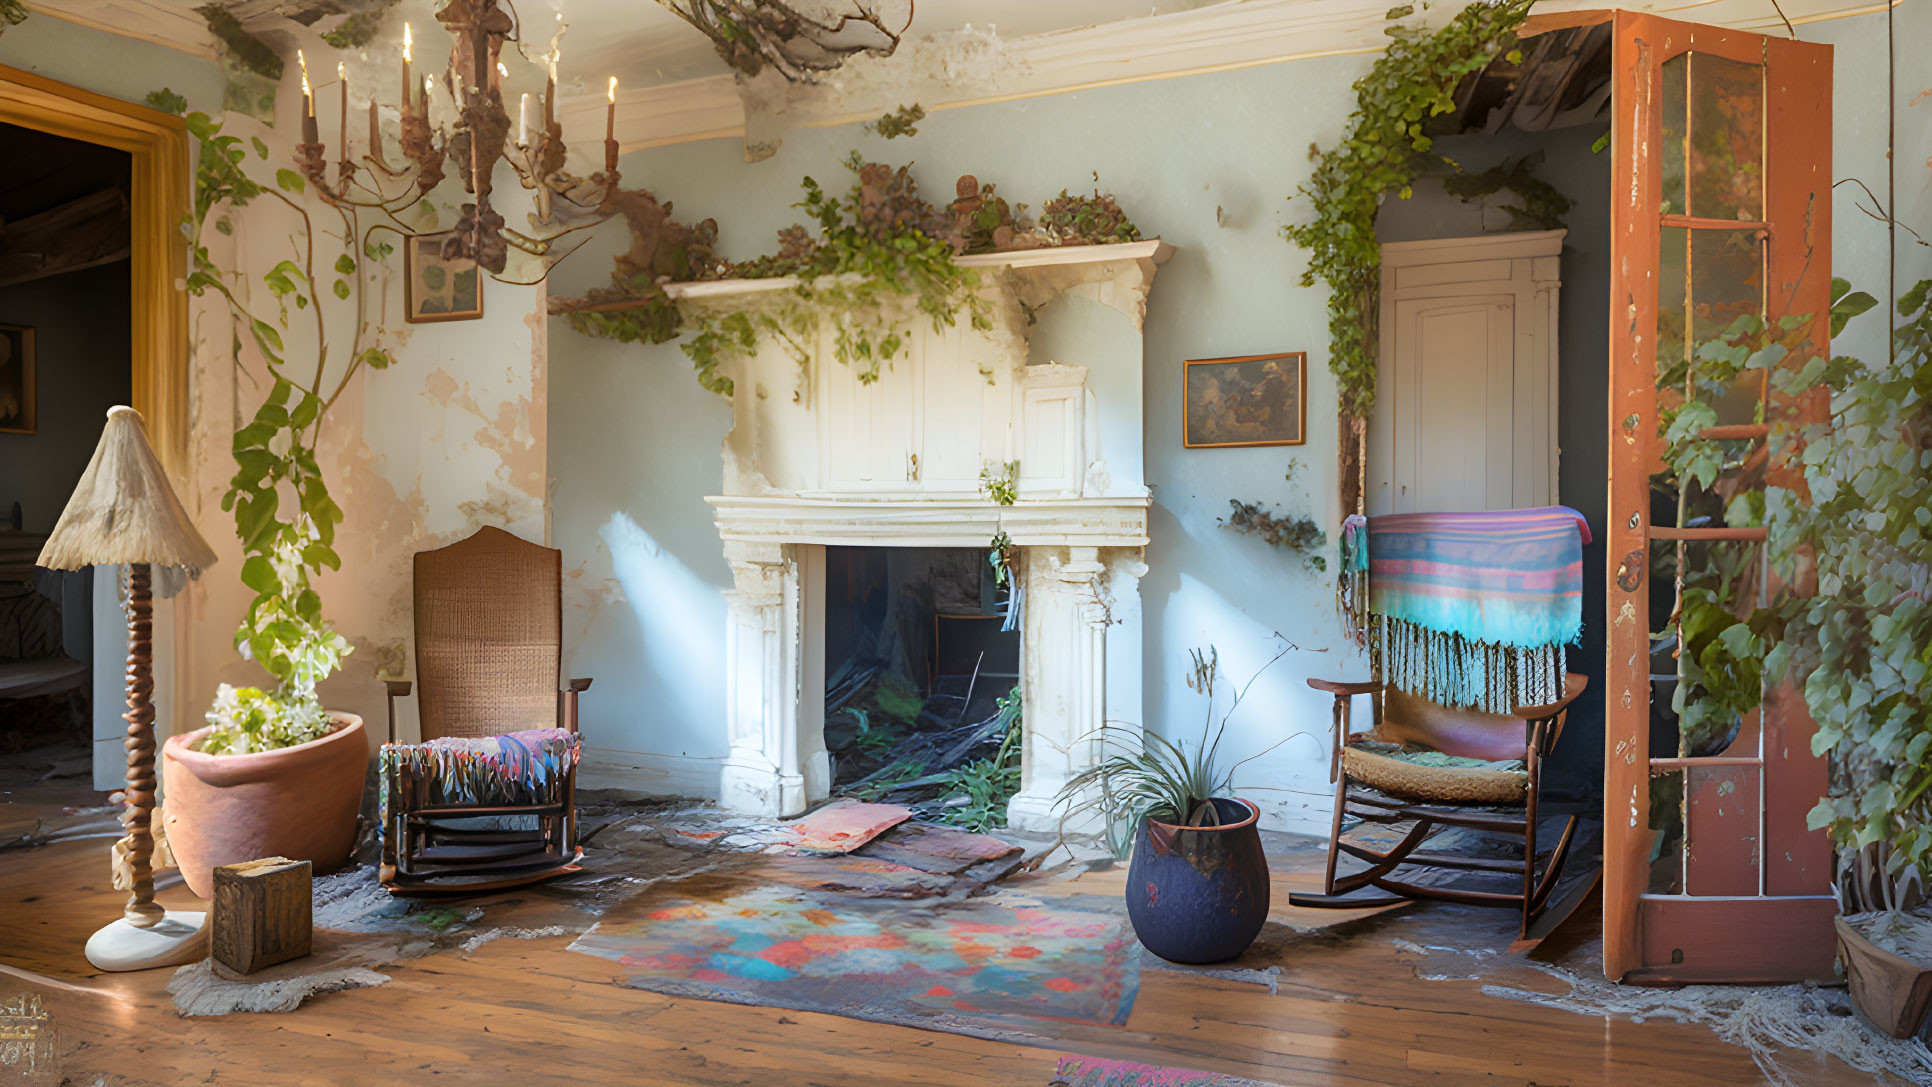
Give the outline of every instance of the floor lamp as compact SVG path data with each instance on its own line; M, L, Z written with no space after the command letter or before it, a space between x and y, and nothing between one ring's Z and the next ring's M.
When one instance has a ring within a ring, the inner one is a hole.
M48 569L76 570L98 565L126 565L129 648L126 666L126 806L121 820L128 833L116 846L126 857L128 901L122 917L96 932L86 944L86 957L96 968L107 971L137 970L198 960L206 954L205 912L165 910L153 900L151 821L156 789L152 655L152 568L174 568L193 578L217 560L213 551L192 524L147 439L141 416L131 407L117 406L108 411L106 426L94 455L41 553L37 564Z

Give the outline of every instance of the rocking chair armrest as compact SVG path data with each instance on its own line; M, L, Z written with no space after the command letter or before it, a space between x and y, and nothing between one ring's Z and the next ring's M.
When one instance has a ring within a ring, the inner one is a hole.
M1568 707L1583 691L1587 686L1588 678L1582 674L1570 673L1565 676L1565 687L1562 697L1555 702L1544 705L1526 706L1516 706L1510 715L1526 721L1546 720L1555 718L1566 711Z
M579 693L586 690L594 683L592 678L584 677L586 678L572 678L567 681L567 687L569 691Z
M1334 681L1308 677L1306 681L1309 687L1340 697L1379 693L1384 685L1380 681Z
M412 682L407 680L385 680L387 711L387 725L388 729L387 742L395 743L395 700L400 697L408 697L412 691Z

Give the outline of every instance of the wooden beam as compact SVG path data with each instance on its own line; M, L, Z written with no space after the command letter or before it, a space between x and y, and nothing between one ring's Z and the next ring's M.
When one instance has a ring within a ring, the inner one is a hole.
M130 251L130 205L126 194L118 188L108 188L0 227L0 286L8 286L129 258Z

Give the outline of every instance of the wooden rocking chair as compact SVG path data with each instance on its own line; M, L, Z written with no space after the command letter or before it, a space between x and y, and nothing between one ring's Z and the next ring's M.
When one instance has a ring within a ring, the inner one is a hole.
M574 798L578 744L578 697L593 681L574 678L558 691L561 658L561 552L526 541L495 527L485 527L463 541L414 556L414 623L422 744L395 744L395 700L411 693L409 681L388 681L389 723L381 764L383 815L382 883L395 894L466 893L518 885L580 870ZM465 742L504 736L495 744ZM539 763L535 779L526 771Z
M1516 909L1521 913L1519 941L1531 938L1531 928L1550 903L1578 828L1579 816L1570 814L1539 878L1537 830L1541 765L1562 735L1568 707L1586 686L1587 676L1567 674L1562 698L1548 705L1519 707L1510 715L1451 709L1376 682L1338 682L1309 678L1309 686L1333 695L1334 741L1330 771L1336 794L1323 894L1291 893L1292 905L1319 908L1375 908L1423 898ZM1522 839L1521 860L1422 850L1432 837L1446 828L1466 828ZM1482 872L1520 878L1520 891L1502 892L1429 885L1393 876L1403 866ZM1393 846L1381 852L1342 838L1345 817L1386 825L1413 824ZM1373 750L1389 744L1487 762L1522 760L1523 770L1452 764L1452 759L1419 760ZM1350 696L1370 694L1376 707L1376 726L1365 734L1350 734ZM1366 862L1368 867L1338 876L1337 861L1342 853ZM1392 893L1388 896L1354 894L1370 887Z

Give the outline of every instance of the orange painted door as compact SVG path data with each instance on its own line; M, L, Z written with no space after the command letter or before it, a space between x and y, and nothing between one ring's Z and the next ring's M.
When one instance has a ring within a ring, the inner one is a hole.
M1752 671L1749 615L1785 589L1790 573L1776 568L1762 528L1767 482L1789 481L1782 427L1793 405L1766 380L1766 370L1710 346L1764 322L1790 349L1776 366L1795 366L1827 349L1830 265L1831 51L1825 46L1615 12L1614 158L1605 805L1605 973L1631 981L1768 981L1832 976L1831 845L1823 833L1805 830L1805 815L1826 788L1826 763L1809 752L1813 725L1797 692L1764 682Z

